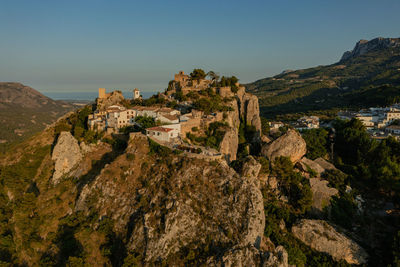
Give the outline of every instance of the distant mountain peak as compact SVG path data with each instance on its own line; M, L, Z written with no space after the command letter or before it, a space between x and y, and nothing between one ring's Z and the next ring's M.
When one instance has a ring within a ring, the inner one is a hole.
M400 38L387 38L379 37L369 41L367 40L363 40L363 39L357 42L353 50L345 52L342 57L340 61L345 61L352 58L365 54L371 51L376 50L385 49L391 47L400 47Z

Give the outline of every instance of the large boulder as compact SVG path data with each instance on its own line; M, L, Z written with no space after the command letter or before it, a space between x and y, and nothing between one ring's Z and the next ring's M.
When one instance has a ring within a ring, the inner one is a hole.
M52 158L55 162L55 170L52 179L53 184L56 184L60 182L61 177L71 171L71 169L79 163L82 158L82 154L77 140L72 136L70 132L65 131L60 133L56 144L53 150Z
M304 219L296 223L292 228L292 233L303 242L312 248L320 252L324 252L332 256L333 259L337 261L344 260L350 264L365 264L367 261L368 255L362 247L342 233L340 233L332 226L325 221L321 220L316 220Z
M318 213L322 212L324 208L330 204L331 197L338 194L338 190L334 188L328 187L329 182L325 180L321 180L320 178L310 178L309 180L313 197L312 207L314 211L314 212Z
M293 163L298 162L306 153L306 143L299 133L295 130L289 129L286 133L271 143L263 145L261 153L265 156L271 161L280 156L289 157Z

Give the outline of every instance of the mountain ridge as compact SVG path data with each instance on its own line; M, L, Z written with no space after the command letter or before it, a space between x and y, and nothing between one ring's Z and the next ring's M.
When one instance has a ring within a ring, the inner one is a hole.
M12 143L18 142L31 135L42 130L64 114L74 109L73 105L60 101L54 100L45 96L36 90L19 82L0 82L0 112L1 122L5 127L0 128L0 150L4 149Z
M362 55L369 52L373 50L386 49L384 48L395 47L400 46L400 38L388 38L378 37L369 41L363 39L357 42L353 50L347 51L345 52L339 62L342 62L347 60L348 59Z
M279 115L286 114L318 112L323 113L343 108L359 108L371 106L385 106L400 101L400 97L398 93L400 86L400 39L394 38L377 38L367 42L363 41L358 42L353 50L344 53L342 60L333 64L297 70L292 72L285 72L268 78L260 79L252 83L246 84L246 89L259 97L261 113L266 117L273 118Z

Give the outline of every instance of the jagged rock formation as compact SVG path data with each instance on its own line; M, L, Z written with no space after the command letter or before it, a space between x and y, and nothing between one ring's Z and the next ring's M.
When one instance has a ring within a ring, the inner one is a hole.
M214 266L237 267L247 266L282 267L288 267L288 255L286 251L282 246L278 246L273 253L265 252L261 252L253 246L248 246L243 248L233 248L229 250L221 257L216 258L216 257L211 258L207 263L208 266Z
M306 153L306 143L299 133L297 131L289 129L286 133L271 143L263 145L261 153L265 156L271 161L280 156L289 157L293 163L298 162Z
M259 133L261 132L261 120L259 114L259 106L258 99L256 96L249 93L244 93L242 97L239 97L240 113L240 114L245 120L246 124L254 126Z
M68 173L71 169L79 163L82 158L82 154L77 140L72 136L70 132L65 131L60 133L60 135L58 138L57 143L53 149L52 158L55 162L54 173L52 179L52 184L57 184L60 180L63 175Z
M312 248L318 251L327 253L333 257L337 261L344 260L350 264L363 264L367 262L368 255L363 248L343 234L338 232L335 228L326 222L321 220L314 220L304 219L292 226L292 233L303 242Z
M98 98L96 99L97 109L100 110L104 110L108 108L109 106L119 104L125 99L121 91L116 90L116 91L111 92L107 97L103 98Z
M230 105L234 111L228 112L226 120L231 128L226 132L224 137L220 145L220 152L225 155L228 162L235 160L236 158L238 143L239 126L241 122L241 118L245 121L242 122L255 127L256 133L252 141L254 143L260 143L261 139L261 120L259 114L259 109L258 98L250 93L246 93L244 87L240 87L236 95L236 100L232 101Z
M223 251L233 247L242 248L253 246L258 249L263 233L265 225L263 197L255 182L260 168L259 164L255 161L250 159L247 165L246 177L240 176L223 161L214 164L201 160L175 156L170 156L172 166L168 167L161 162L156 163L148 154L149 149L145 136L136 135L130 142L126 152L134 155L134 160L127 162L125 154L119 157L110 164L105 166L92 183L85 186L82 191L77 202L76 209L86 212L94 208L99 211L99 215L111 217L116 223L115 227L117 232L126 237L129 249L141 253L145 258L145 262L151 265L162 259L167 259L185 248L196 249L201 249L207 246L211 241Z
M238 130L240 123L239 112L238 108L237 103L236 101L231 101L230 105L233 109L233 111L227 113L227 117L226 120L228 124L230 127L226 132L222 141L220 145L220 151L225 157L228 162L235 160L236 158L239 140L238 137Z
M355 57L360 56L374 50L384 49L392 47L400 47L400 38L384 38L381 37L370 40L371 41L365 40L361 40L357 42L353 50L345 52L342 57L340 61L342 62Z
M331 197L338 194L338 190L334 188L330 187L327 186L329 182L325 180L321 180L320 178L310 178L309 180L313 197L312 207L314 210L314 212L322 212L325 207L330 205L330 203Z

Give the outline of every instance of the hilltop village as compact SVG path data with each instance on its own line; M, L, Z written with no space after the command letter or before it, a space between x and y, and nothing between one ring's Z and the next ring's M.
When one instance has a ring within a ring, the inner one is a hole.
M106 92L105 88L99 88L99 95L96 101L95 111L88 118L88 126L90 130L112 134L120 132L140 132L144 133L153 140L166 146L209 156L218 157L227 156L234 159L237 152L228 147L237 147L238 140L234 140L232 145L229 139L234 128L239 128L240 120L244 123L254 127L253 132L257 132L258 138L260 137L261 122L258 113L258 102L256 97L245 92L245 88L239 84L236 77L219 77L213 72L206 74L202 69L195 69L189 76L182 71L174 75L174 79L169 82L168 86L163 93L159 93L146 100L142 99L139 89L134 89L132 99L125 99L120 91ZM238 116L239 112L243 116Z

